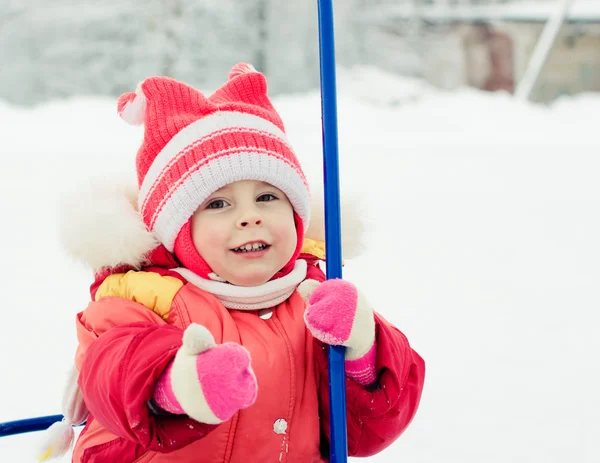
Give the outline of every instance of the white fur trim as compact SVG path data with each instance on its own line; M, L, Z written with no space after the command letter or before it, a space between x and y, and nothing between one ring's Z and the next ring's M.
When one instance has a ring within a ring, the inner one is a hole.
M347 347L345 355L346 360L353 360L361 358L370 351L375 341L375 326L374 313L372 308L365 296L358 290L358 294L356 311L350 335L346 343Z
M53 423L45 432L45 436L40 448L38 456L38 461L43 461L64 456L69 451L73 444L74 440L74 432L72 426L65 420Z
M178 268L173 270L182 275L190 283L205 291L215 295L223 304L227 308L239 310L255 310L274 307L289 298L306 276L307 268L307 262L301 259L296 261L294 269L287 275L259 286L249 287L243 287L221 282L204 279L185 268Z
M79 370L73 364L63 393L62 408L62 412L67 422L73 425L79 425L84 423L87 419L89 412L85 403L82 392L78 385Z
M201 328L207 329L195 324L191 324L184 333L184 345L178 352L173 362L171 373L171 386L174 394L182 408L189 416L197 421L209 424L220 424L222 421L217 418L210 408L206 400L199 382L196 364L196 356L198 352L194 353L194 347L200 347L202 344L207 345L207 340L206 333ZM214 337L212 341L214 344Z
M73 425L79 425L84 423L87 419L89 412L83 398L82 393L78 385L78 379L79 373L74 364L69 372L69 376L63 393L62 408L62 413L64 417L62 421L54 423L45 431L39 454L38 460L42 461L63 456L69 451L73 444L74 440L74 436Z
M266 156L262 153L256 152L244 152L214 159L197 170L192 167L193 173L181 184L177 188L169 199L157 210L158 214L152 227L155 234L169 251L173 251L174 244L178 233L204 200L214 192L226 185L241 179L263 181L273 185L282 190L287 196L294 209L302 219L306 227L310 220L310 202L308 190L302 178L295 169L282 160L272 156ZM220 172L218 176L213 173Z
M135 186L119 185L101 185L96 183L64 198L61 203L60 233L62 244L68 254L95 270L105 267L113 267L123 264L138 268L145 262L145 256L160 244L153 234L147 230L136 207L137 194Z
M361 212L362 206L358 197L354 195L343 194L340 199L341 226L342 232L342 254L344 258L349 259L357 257L364 251L365 246L363 241L363 237L365 230L365 225L362 219L363 213ZM323 186L319 183L316 188L311 184L312 193L311 204L311 217L310 224L304 237L318 241L325 241L325 219Z

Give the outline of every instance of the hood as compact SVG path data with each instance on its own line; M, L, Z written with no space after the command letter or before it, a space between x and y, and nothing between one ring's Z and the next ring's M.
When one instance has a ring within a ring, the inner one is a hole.
M108 183L93 182L67 195L62 199L60 206L60 238L66 253L95 272L120 267L141 268L151 263L152 256L160 248L166 250L146 227L137 208L137 188L134 182ZM341 205L342 229L342 244L344 259L356 257L363 251L361 239L364 227L359 215L359 208L357 202L349 198L342 198ZM317 193L312 196L310 225L305 234L305 239L324 242L325 238L323 194Z

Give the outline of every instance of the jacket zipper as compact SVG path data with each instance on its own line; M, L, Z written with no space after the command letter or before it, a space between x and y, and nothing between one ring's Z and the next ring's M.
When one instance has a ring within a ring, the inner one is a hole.
M296 382L295 359L291 342L281 323L275 315L272 319L286 345L288 356L290 371L290 385L289 406L286 418L287 425L287 429L282 442L280 455L278 461L280 463L284 463L287 461L287 457L289 446L291 424L296 398Z

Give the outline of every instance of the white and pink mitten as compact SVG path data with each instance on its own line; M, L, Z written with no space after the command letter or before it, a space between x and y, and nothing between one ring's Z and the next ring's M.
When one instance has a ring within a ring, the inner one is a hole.
M307 280L300 285L299 290L301 294L307 298L308 305L304 317L307 326L314 337L327 344L345 346L345 369L347 377L362 385L372 385L376 380L376 357L375 320L373 310L366 299L351 282L339 279L332 279L319 283L313 280Z
M208 424L219 424L230 419L237 411L248 407L255 402L257 395L257 381L251 366L250 352L237 343L225 343L217 345L208 329L198 324L192 324L184 331L183 344L175 358L157 381L153 397L155 403L162 409L175 414L186 414L197 421Z

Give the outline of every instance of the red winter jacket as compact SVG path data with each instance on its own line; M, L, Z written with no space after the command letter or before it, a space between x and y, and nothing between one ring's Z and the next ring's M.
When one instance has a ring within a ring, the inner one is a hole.
M227 310L217 298L174 276L151 271L131 272L106 277L95 293L95 299L77 318L79 345L76 362L80 372L79 384L91 415L76 444L73 456L74 463L189 462L199 463L298 462L328 462L329 415L327 357L326 347L313 339L302 321L306 303L297 292L273 309L273 316L265 321L255 311ZM257 402L218 427L201 424L185 416L155 415L148 407L156 381L181 346L183 330L192 322L207 326L218 343L230 341L244 345L250 352L259 387ZM408 426L418 407L424 380L424 362L409 345L404 335L376 314L378 384L369 390L347 379L347 416L349 456L367 456L376 454L394 442ZM285 419L288 429L282 434L274 431L274 422Z

